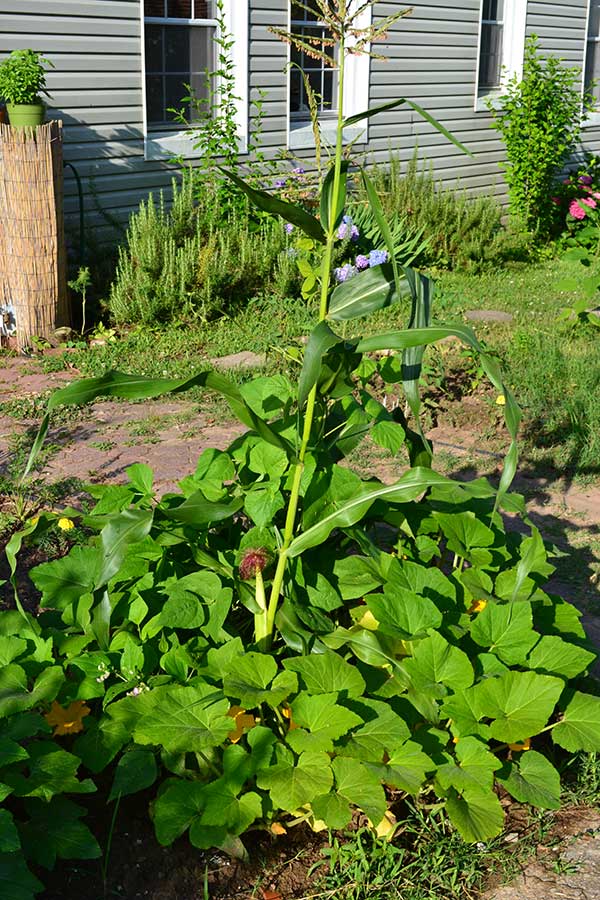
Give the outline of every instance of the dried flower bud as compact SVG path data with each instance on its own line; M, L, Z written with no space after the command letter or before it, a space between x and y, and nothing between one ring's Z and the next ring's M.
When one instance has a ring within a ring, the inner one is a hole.
M244 552L239 567L240 576L242 580L248 580L255 577L258 572L262 572L269 562L270 556L269 551L264 548L261 547L257 548L250 548Z

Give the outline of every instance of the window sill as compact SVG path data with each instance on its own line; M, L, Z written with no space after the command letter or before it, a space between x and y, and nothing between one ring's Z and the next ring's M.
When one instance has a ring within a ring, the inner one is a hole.
M180 157L191 160L200 158L202 154L201 150L193 147L197 139L191 136L187 131L178 130L174 131L150 131L145 135L144 144L144 159L149 160L158 160L167 161L171 159ZM247 153L247 142L245 137L238 139L238 153L243 154Z
M288 148L293 149L314 149L315 143L312 125L303 123L291 123L288 138ZM368 129L366 125L355 125L344 128L343 134L344 144L360 139L360 143L368 143ZM335 143L337 127L335 122L327 121L320 124L321 138L331 144Z
M500 98L503 92L501 88L498 89L493 90L477 95L475 100L474 109L475 112L490 112L488 104L492 105L493 109L500 109Z

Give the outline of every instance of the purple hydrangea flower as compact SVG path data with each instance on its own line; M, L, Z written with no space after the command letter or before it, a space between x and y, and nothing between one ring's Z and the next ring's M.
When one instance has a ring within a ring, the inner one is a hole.
M343 221L338 228L338 239L343 240L348 239L348 238L354 242L358 240L360 233L356 225Z
M592 184L593 180L592 176L588 175L581 175L578 180L580 184L588 186Z
M369 267L369 257L360 253L356 258L355 261L356 268L359 270L363 270Z
M387 251L383 250L371 250L369 256L369 262L370 268L387 262L388 256Z
M294 230L294 225L291 223L285 223L284 228L284 229L287 234L291 234Z
M341 267L336 268L334 271L334 276L339 283L344 282L355 275L357 271L355 267L348 263Z
M297 167L292 170L292 173L296 175L300 175L305 173L305 169L302 167Z

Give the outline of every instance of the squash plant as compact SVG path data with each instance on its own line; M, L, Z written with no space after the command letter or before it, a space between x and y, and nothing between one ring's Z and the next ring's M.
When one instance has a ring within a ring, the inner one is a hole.
M336 151L322 187L319 217L230 177L261 208L300 228L313 271L304 273L304 293L318 297L319 315L298 365L298 377L261 376L239 387L217 372L202 372L184 381L111 373L69 385L53 394L27 467L32 467L56 406L107 396L141 399L200 385L222 394L248 431L224 451L206 449L178 492L155 497L152 471L142 463L128 468L128 484L90 487L97 505L80 519L95 535L61 559L38 565L29 574L42 596L38 619L21 609L0 613L0 841L0 883L9 885L2 896L26 899L42 888L26 864L51 867L56 857L94 857L100 851L73 796L95 790L94 776L110 768L113 781L107 804L136 791L153 790L150 811L158 840L166 846L183 834L198 848L218 847L243 857L245 831L262 827L277 833L303 821L317 828L343 829L359 809L380 832L393 829L393 803L405 795L433 794L466 841L487 841L503 828L498 785L519 801L546 809L559 806L560 781L551 759L551 743L571 751L600 749L600 700L583 680L594 658L573 605L543 589L553 568L537 529L526 535L505 532L500 510L524 514L521 498L508 492L515 469L519 410L496 364L465 325L431 326L429 317L434 285L425 275L396 263L390 231L367 173L361 172L374 217L388 244L390 262L332 286L332 259L346 202L348 164L342 157L344 119L339 112ZM506 401L505 414L512 441L497 493L483 479L459 484L431 469L431 449L420 431L418 382L425 346L453 334L479 353L483 369ZM366 52L397 16L360 31L354 25L359 6L346 0L316 0L338 46L340 110L349 33L353 52ZM406 462L406 471L392 484L358 476L343 461L367 436ZM343 338L336 330L342 321L358 329L361 318L406 298L412 308L408 328L383 335ZM374 370L386 384L402 383L413 418L386 409L369 389ZM12 538L6 550L14 579L19 548L51 527L54 517L43 513ZM406 103L443 131L426 112L403 98L382 109ZM370 352L385 349L393 353L376 360ZM378 114L373 108L350 122Z

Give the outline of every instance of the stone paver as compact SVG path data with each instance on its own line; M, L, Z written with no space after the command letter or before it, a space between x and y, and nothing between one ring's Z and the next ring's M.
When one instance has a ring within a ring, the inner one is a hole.
M514 318L513 315L507 312L499 310L492 310L478 309L465 312L465 318L470 321L483 322L512 322Z
M522 874L511 883L485 894L483 900L600 900L600 814L595 813L595 823L586 822L584 812L584 826L588 825L586 833L578 835L563 844L561 850L554 859L545 861L547 854L539 854L538 859L526 866Z

